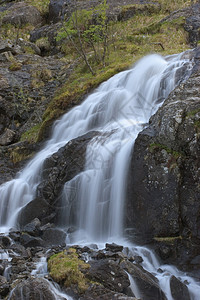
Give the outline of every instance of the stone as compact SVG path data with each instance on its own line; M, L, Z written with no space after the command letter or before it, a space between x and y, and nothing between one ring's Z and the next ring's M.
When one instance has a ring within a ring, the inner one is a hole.
M9 23L16 26L21 26L26 24L30 24L35 26L41 24L42 22L43 21L40 13L36 7L26 4L28 3L23 2L19 2L14 4L9 8L8 7L7 14L3 17L2 22L2 23L6 24Z
M150 273L143 269L140 265L134 264L128 261L124 261L121 263L121 267L125 269L133 278L139 290L141 295L141 299L146 300L167 300L164 294L160 288L158 281L159 280Z
M106 243L106 251L117 252L119 251L120 253L123 249L123 246L118 245L114 243L110 244Z
M119 293L123 293L125 289L129 287L130 284L127 273L121 268L119 266L117 263L111 260L107 259L102 259L104 260L91 261L89 262L91 266L87 274L87 276L90 280L95 281L101 284L106 288L112 291L118 292Z
M56 299L55 295L51 289L49 284L48 281L42 278L28 278L30 279L24 280L18 284L16 286L12 291L10 296L10 300L17 300L22 299L26 300L30 299L35 300L41 299L46 300L56 300Z
M24 231L33 236L38 236L40 233L40 228L39 228L41 224L40 220L37 218L35 218L32 222L25 225L23 229L23 231Z
M42 246L44 245L44 241L40 238L36 237L34 237L26 233L22 233L20 240L20 242L23 246L27 247L31 247Z
M14 131L7 128L6 128L4 132L0 137L0 145L3 146L11 144L14 140L15 136L16 133Z
M59 229L55 228L49 228L45 230L42 235L42 239L46 242L47 245L63 245L61 244L65 243L66 237L66 233L63 231Z
M171 293L174 300L189 300L191 299L189 293L187 286L179 280L174 276L173 275L170 279L170 283Z
M49 21L55 23L59 22L59 21L63 20L64 16L66 16L65 17L70 15L70 9L72 5L72 1L70 0L50 0L49 7Z

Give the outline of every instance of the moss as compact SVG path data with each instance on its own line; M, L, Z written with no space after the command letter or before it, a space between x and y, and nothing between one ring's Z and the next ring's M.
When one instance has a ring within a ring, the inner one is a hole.
M19 147L15 148L16 149L10 151L10 158L14 164L18 163L24 160L32 158L32 157L34 154L34 152L30 152L26 147Z
M87 290L89 286L89 282L85 277L83 271L88 269L91 266L79 259L77 252L76 254L76 249L72 248L69 249L59 253L52 256L50 258L48 261L48 267L50 274L51 277L57 282L64 285L65 287L69 287L72 285L76 285L79 292L79 293L83 293Z
M22 68L22 64L16 61L12 61L11 65L9 66L9 70L14 71L20 70Z
M40 49L44 49L45 51L49 51L50 49L50 42L49 42L47 37L43 37L39 39L36 41L36 46L40 48Z
M196 108L198 109L195 109L187 113L187 117L195 116L196 114L200 113L200 108Z
M38 140L41 141L45 135L47 129L53 122L55 120L75 105L79 104L83 100L83 96L87 94L93 90L97 87L103 82L107 80L114 75L119 72L127 68L129 66L123 63L118 65L117 65L103 69L94 77L89 73L82 73L81 69L77 70L72 74L68 80L63 86L63 87L58 90L56 95L50 103L47 108L43 116L43 121L39 131Z
M38 141L39 130L41 126L40 122L39 124L38 124L34 126L29 130L22 134L20 141L28 141L30 143L34 143Z
M48 13L49 1L50 0L25 0L25 2L36 7L43 15L46 15Z
M174 150L169 148L165 145L157 143L151 143L149 146L150 153L151 152L153 152L157 150L161 150L164 149L168 154L172 154L175 159L177 159L183 155L182 153L175 151Z
M182 236L176 236L174 237L154 237L154 240L158 242L175 243L174 242L178 240L182 240Z

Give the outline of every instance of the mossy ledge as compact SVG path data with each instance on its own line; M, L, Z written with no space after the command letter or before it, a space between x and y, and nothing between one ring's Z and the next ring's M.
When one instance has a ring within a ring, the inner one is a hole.
M48 263L48 269L50 273L50 276L58 283L68 288L69 287L73 285L75 285L76 286L79 293L84 293L89 287L90 282L85 276L83 272L83 271L88 269L91 266L80 259L79 258L75 248L70 248L69 249L53 255L49 258Z
M122 63L118 65L111 67L111 66L98 72L97 76L93 76L89 73L83 74L78 72L74 72L63 86L57 92L55 96L48 106L43 116L43 120L39 129L37 141L38 142L42 141L44 137L46 137L48 131L54 121L60 117L70 109L76 105L80 104L82 102L86 95L90 93L102 83L121 71L127 69L130 63Z

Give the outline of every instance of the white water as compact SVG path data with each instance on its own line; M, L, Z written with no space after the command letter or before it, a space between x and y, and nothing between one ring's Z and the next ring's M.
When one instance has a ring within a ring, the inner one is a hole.
M74 236L74 242L79 243L84 242L98 242L109 240L113 241L123 236L123 210L126 188L126 181L131 151L138 133L148 124L150 116L155 113L159 107L178 82L175 79L176 71L181 69L184 65L188 66L185 76L189 75L191 64L187 60L181 59L181 55L176 55L165 59L155 54L142 59L136 66L129 70L118 74L103 84L79 106L74 108L55 123L52 137L48 142L43 150L38 153L35 157L18 176L18 178L6 183L0 187L0 223L3 231L12 227L18 228L17 219L21 208L33 199L38 185L40 183L42 168L44 160L55 152L69 141L90 131L96 131L100 132L91 140L87 148L84 171L63 186L63 215L61 216L62 224L67 227L73 225L78 228ZM161 275L156 271L160 266L156 258L150 251L146 253L138 247L139 254L144 258L144 267L151 272L159 279L160 285L167 296L168 300L172 299L169 287L169 277L165 272ZM197 300L199 293L199 285L191 279L189 286L190 292L194 294L193 299ZM165 267L166 272L175 275L178 271L174 267ZM177 273L180 278L185 275ZM71 219L71 215L76 216Z

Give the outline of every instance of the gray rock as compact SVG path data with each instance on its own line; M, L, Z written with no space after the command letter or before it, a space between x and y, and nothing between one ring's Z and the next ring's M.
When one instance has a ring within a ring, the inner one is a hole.
M9 23L16 26L21 26L28 23L35 26L41 24L42 22L43 21L40 13L36 7L26 4L28 3L23 2L19 2L17 3L16 3L9 8L8 7L7 14L3 17L2 22L3 23Z
M72 1L70 0L50 0L49 9L49 21L55 23L59 22L59 21L63 20L64 16L69 16L70 12L70 8L72 7Z
M174 300L189 300L191 299L189 293L187 286L179 280L174 276L172 276L170 280L170 283L171 293Z
M12 291L10 295L10 300L26 300L30 299L35 300L41 299L46 300L56 300L56 298L54 294L51 290L48 281L42 278L30 278L28 279L23 281L16 285L16 286Z
M16 133L14 131L7 128L6 128L4 133L0 136L0 145L3 146L11 144L14 140L15 136Z
M143 269L140 265L134 264L128 261L125 261L121 263L121 267L125 269L133 278L140 292L142 300L167 300L164 294L160 288L159 286L158 279L155 277L150 273Z
M65 243L66 237L66 233L63 231L59 229L55 228L49 228L45 230L42 235L42 239L45 241L46 245L61 245Z
M28 247L33 247L42 246L44 245L44 241L40 238L38 237L34 237L26 233L22 233L21 237L20 238L20 242L23 246Z

